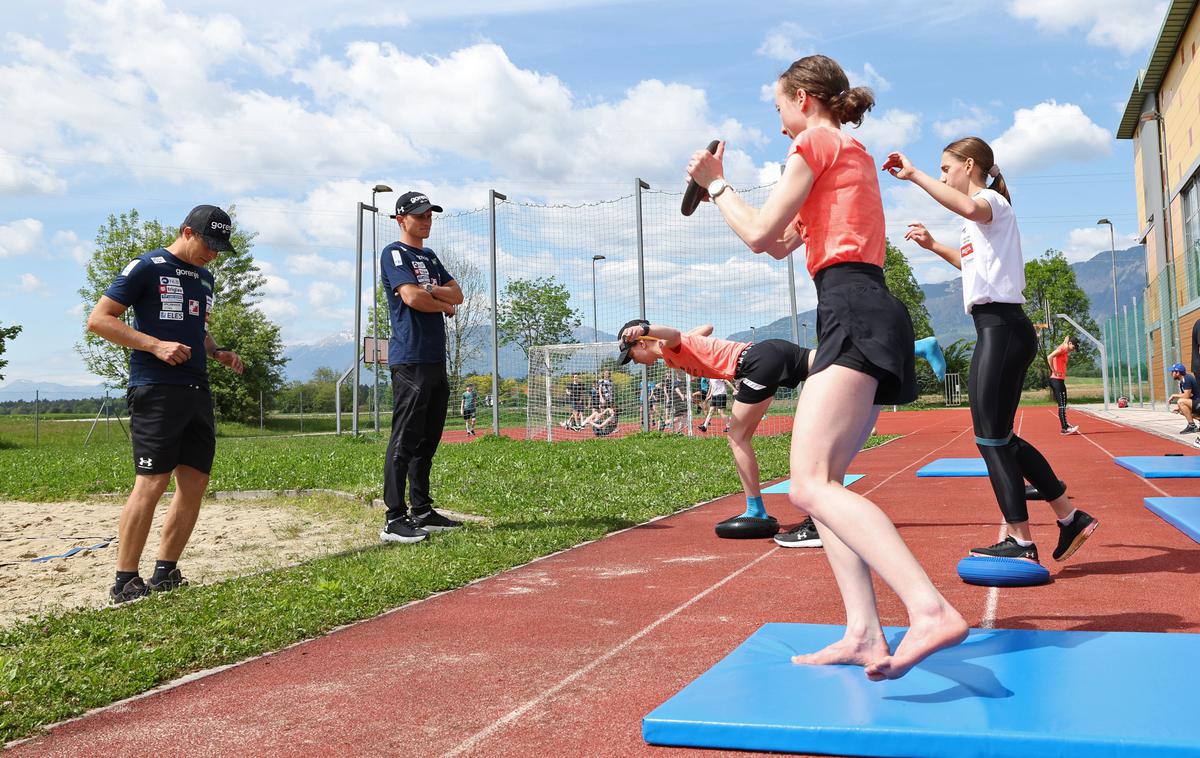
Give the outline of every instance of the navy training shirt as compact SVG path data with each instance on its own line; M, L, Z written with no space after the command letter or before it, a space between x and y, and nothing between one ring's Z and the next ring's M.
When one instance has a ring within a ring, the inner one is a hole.
M1181 393L1191 389L1193 399L1200 397L1200 392L1198 389L1197 379L1191 374L1185 373L1182 379L1178 382Z
M380 269L386 292L391 328L388 350L388 365L432 363L445 363L446 355L444 314L440 312L430 313L418 311L408 306L396 292L397 288L404 284L443 286L454 280L431 249L416 248L395 241L381 251Z
M205 347L206 323L213 304L214 276L208 269L194 266L179 259L165 249L160 248L136 258L126 265L104 295L134 311L133 329L161 340L181 343L191 347L191 358L184 363L172 366L148 352L136 350L131 351L129 387L157 384L190 385L208 386L207 359Z

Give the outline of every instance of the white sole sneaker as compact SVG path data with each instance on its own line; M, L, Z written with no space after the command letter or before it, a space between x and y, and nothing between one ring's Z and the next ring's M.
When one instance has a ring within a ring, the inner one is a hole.
M410 544L419 542L427 538L429 534L408 537L391 533L381 529L380 536L381 542L394 542L406 544Z

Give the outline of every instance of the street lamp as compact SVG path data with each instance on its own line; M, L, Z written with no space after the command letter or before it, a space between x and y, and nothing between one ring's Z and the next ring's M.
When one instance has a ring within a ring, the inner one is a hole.
M808 348L808 334L807 332L809 324L805 321L800 323L804 331L804 341L803 346Z
M378 359L378 330L377 307L378 298L377 277L378 260L377 241L377 224L372 224L372 320L372 359L374 383L373 390L374 425L376 434L380 432L379 419L379 382ZM376 195L380 193L389 193L393 191L391 187L383 184L378 184L373 187L371 204L372 208L376 208Z
M1115 235L1112 223L1107 218L1103 218L1095 222L1099 225L1107 224L1110 228L1110 245L1112 265L1112 283L1113 297L1114 319L1118 313L1117 302L1117 284L1115 258Z
M593 342L598 342L597 298L596 293L596 269L595 265L597 261L605 260L606 256L597 254L592 256L592 278L593 300Z

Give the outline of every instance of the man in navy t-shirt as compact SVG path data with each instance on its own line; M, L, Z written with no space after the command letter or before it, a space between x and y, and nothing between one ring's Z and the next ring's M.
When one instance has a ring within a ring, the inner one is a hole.
M114 604L135 600L153 591L167 591L187 583L176 565L195 524L215 452L215 427L205 359L212 358L241 374L243 369L239 355L216 344L205 328L214 302L214 277L205 267L222 252L232 251L230 216L213 205L194 207L180 228L179 236L168 246L144 254L128 262L101 298L88 318L88 330L109 341L131 349L128 398L136 483L120 516L116 582L109 593ZM177 487L164 525L154 575L145 583L139 575L139 560L152 523L154 510L174 473ZM132 327L120 318L131 307L135 313Z
M1168 406L1173 402L1177 403L1177 410L1185 419L1188 424L1178 433L1182 434L1193 433L1197 431L1194 417L1196 400L1198 392L1197 380L1194 375L1186 372L1185 366L1181 363L1176 363L1171 368L1172 377L1178 382L1180 392L1171 395L1168 399Z
M428 532L456 528L462 524L435 511L429 491L429 476L444 427L449 397L449 385L446 371L445 318L455 316L455 306L463 302L463 293L432 250L423 246L431 231L433 211L443 212L421 192L408 192L398 197L395 216L400 228L400 241L386 246L381 253L380 264L383 285L386 292L391 327L388 354L394 404L391 433L384 466L384 499L387 507L386 524L379 537L385 542L415 543L427 538ZM411 512L405 501L405 480L408 484Z

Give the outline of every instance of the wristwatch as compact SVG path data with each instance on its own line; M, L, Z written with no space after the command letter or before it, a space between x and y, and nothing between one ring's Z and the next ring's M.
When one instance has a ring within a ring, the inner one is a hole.
M727 189L729 186L724 178L716 178L707 187L707 191L710 199L714 199Z
M433 285L429 284L424 284L424 288L426 292L432 295L433 293Z

